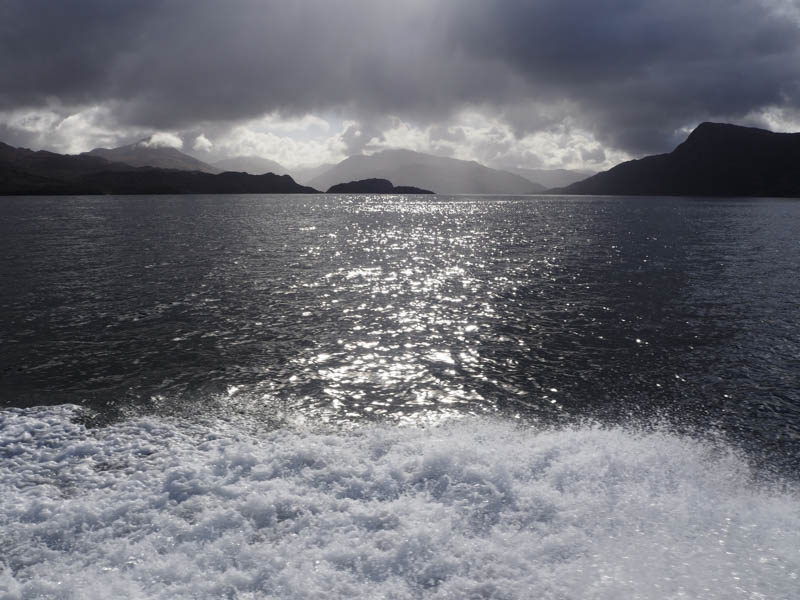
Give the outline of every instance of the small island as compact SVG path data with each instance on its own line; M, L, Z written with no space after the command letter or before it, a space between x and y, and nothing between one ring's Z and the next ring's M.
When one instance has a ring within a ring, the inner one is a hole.
M328 189L327 193L373 194L434 194L433 191L423 189L410 186L394 186L389 180L377 178L366 179L337 184Z

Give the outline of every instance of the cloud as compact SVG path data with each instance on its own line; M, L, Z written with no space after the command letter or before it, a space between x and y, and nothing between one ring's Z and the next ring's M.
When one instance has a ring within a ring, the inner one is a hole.
M257 156L274 160L288 168L307 165L316 165L324 163L336 163L347 157L346 145L342 139L343 131L327 133L327 127L322 129L321 135L300 139L287 134L280 126L271 131L264 129L262 119L251 122L244 122L228 130L223 130L213 139L214 159L233 156Z
M474 160L498 168L580 168L605 169L630 158L626 153L614 150L606 151L592 134L572 126L565 126L551 130L521 135L500 116L477 110L469 110L455 115L445 123L420 128L395 117L391 125L364 147L365 152L371 153L390 148L404 148L467 160Z
M385 137L378 126L372 123L346 123L346 129L341 133L340 138L345 147L345 151L349 155L361 154L367 146L381 143L385 141Z
M467 55L486 60L491 59L525 79L544 101L567 100L575 104L573 114L582 126L595 132L605 144L635 152L669 148L675 141L675 132L682 126L708 119L735 120L743 118L756 107L798 105L800 76L800 35L796 21L787 20L779 11L779 3L755 0L706 0L701 3L688 0L598 0L592 3L575 0L508 1L500 4L463 0L448 33L454 45Z
M112 147L118 145L122 139L128 141L144 138L148 133L138 129L131 129L120 127L107 107L97 106L90 106L76 111L69 111L57 108L47 109L20 109L8 111L0 111L0 140L15 146L32 147L38 149L43 148L58 152L74 154L87 151L97 147Z
M212 142L203 134L201 134L196 137L192 148L196 151L205 152L210 152L213 147Z
M296 117L282 118L280 114L275 113L271 113L257 120L251 122L250 126L255 129L263 131L269 131L290 134L295 134L305 132L328 132L331 127L330 123L321 117L311 114L307 114L300 117Z
M183 148L183 142L180 137L174 134L166 132L156 132L147 139L139 142L140 145L149 148L172 148L179 149Z
M92 107L101 107L120 131L231 131L245 122L261 133L301 140L339 135L319 129L332 112L359 125L341 137L347 152L358 152L392 129L391 115L421 131L471 110L494 116L520 141L530 136L587 135L607 149L635 155L670 149L686 129L705 119L758 122L759 114L790 114L800 106L800 19L795 1L783 0L506 0L497 3L484 0L300 0L289 2L274 0L140 0L136 2L23 0L4 0L0 10L0 112L34 111L80 114ZM488 147L498 148L505 142L505 130L486 131ZM18 137L38 138L36 130L16 127ZM262 128L253 123L273 119ZM446 151L446 136L439 136Z

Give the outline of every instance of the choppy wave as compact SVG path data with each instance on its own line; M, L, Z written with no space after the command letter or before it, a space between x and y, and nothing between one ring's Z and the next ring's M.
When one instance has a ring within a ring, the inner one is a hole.
M78 423L76 406L5 410L0 415L0 598L165 598L545 598L562 599L641 598L795 598L800 585L800 496L792 486L772 487L753 483L746 464L733 452L672 434L586 427L555 431L537 431L506 422L475 418L434 427L361 426L350 431L314 432L286 428L251 436L223 426L188 425L166 419L139 418L92 430Z

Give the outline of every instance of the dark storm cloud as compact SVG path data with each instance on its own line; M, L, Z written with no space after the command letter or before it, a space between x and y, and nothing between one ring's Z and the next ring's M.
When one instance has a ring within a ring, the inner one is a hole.
M612 145L635 152L663 148L670 134L678 127L707 118L741 119L751 111L769 105L797 105L800 76L800 35L797 22L771 11L769 2L730 0L683 1L603 0L592 1L562 0L515 1L491 4L477 0L464 0L448 32L453 44L470 57L495 59L526 79L539 98L565 98L577 103L587 125Z
M401 2L340 0L230 0L150 0L143 2L84 0L57 3L50 0L7 0L3 7L2 52L0 56L0 107L43 104L56 99L65 104L114 101L117 114L129 124L176 128L204 120L233 120L256 116L275 109L295 114L332 107L350 108L378 116L388 111L448 111L453 92L463 88L463 97L482 96L467 75L471 65L448 60L448 75L453 81L440 91L442 66L436 56L444 56L425 11L417 12Z
M294 114L331 109L349 111L363 120L362 132L389 113L429 123L467 105L492 106L521 133L552 126L553 116L519 107L562 103L573 107L572 121L596 133L606 144L636 153L668 148L676 128L710 118L737 120L764 106L797 107L800 57L797 21L772 13L768 0L645 1L641 0L413 0L405 2L338 0L230 0L138 0L132 3L113 0L6 0L0 4L0 109L54 105L108 104L122 124L181 130L205 122L240 120L274 110Z

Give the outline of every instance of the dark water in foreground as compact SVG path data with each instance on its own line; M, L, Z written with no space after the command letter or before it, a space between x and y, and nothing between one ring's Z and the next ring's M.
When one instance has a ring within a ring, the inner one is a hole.
M504 197L230 197L0 198L0 419L0 598L57 597L149 597L643 598L790 598L800 586L800 506L793 481L800 465L800 202L779 200Z
M243 411L263 421L288 412L326 421L383 417L413 420L435 413L504 413L551 421L579 415L616 419L668 413L747 432L762 444L779 445L800 440L800 202L784 201L588 198L447 198L430 201L393 197L243 197L209 197L1 199L0 282L2 401L7 407L74 402L106 412L125 408L145 412Z

